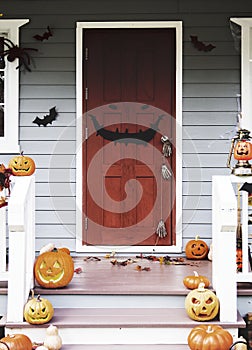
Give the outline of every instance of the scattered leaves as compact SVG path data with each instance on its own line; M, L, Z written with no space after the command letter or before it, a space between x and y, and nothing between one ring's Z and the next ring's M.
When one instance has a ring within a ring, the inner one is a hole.
M98 257L94 256L89 256L83 259L85 261L100 261L102 260Z
M135 268L135 270L140 271L150 271L151 270L150 267L142 267L141 265L137 265Z
M81 272L83 271L81 267L77 267L78 268L75 268L74 272L77 274L83 273Z

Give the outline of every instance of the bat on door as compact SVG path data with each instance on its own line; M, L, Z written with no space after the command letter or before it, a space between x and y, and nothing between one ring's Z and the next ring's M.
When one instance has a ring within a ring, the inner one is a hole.
M49 115L45 115L43 119L38 117L36 117L33 121L33 123L37 124L40 128L40 125L47 126L47 124L52 124L53 121L55 121L58 114L56 110L56 107L54 107L49 110Z

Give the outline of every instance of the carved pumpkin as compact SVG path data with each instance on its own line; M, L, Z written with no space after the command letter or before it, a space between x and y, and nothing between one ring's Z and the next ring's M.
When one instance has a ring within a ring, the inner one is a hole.
M60 250L55 250L46 252L39 255L36 260L34 266L34 273L36 280L41 287L50 288L60 288L66 286L72 279L74 272L74 263L72 258L69 254L64 251Z
M229 332L218 325L200 325L193 328L189 334L187 340L189 346L191 350L228 350L233 342L233 337Z
M189 289L194 289L198 288L199 284L202 282L203 282L206 288L210 286L210 282L208 278L205 276L199 275L195 270L193 275L186 276L183 280L184 285Z
M3 350L32 350L32 343L30 339L30 338L25 335L21 334L10 334L12 335L7 335L7 336L0 339L0 349Z
M185 248L186 257L189 259L202 259L206 258L209 250L208 246L204 241L199 239L199 236L196 236L195 239L188 241Z
M186 297L185 302L185 308L188 315L191 319L199 321L206 321L214 319L217 315L219 310L219 301L216 295L210 290L204 288L204 283L200 283L198 288L190 291Z
M237 142L235 147L234 150L234 158L237 160L244 160L246 161L252 159L252 145L249 141L243 140Z
M52 305L50 301L44 298L41 298L39 294L36 299L34 296L34 292L33 291L32 298L25 304L24 311L24 317L26 321L27 322L31 324L44 324L50 321L52 318L54 314L54 310Z
M14 157L9 161L9 165L8 166L12 171L13 175L18 176L27 176L32 175L35 171L36 168L35 163L33 159L27 156L23 155L23 153L22 153L19 155Z

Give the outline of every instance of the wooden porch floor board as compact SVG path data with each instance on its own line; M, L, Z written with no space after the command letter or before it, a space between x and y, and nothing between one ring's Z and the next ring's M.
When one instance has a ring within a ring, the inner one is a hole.
M100 261L91 260L85 261L85 257L74 258L75 268L81 268L82 272L78 274L74 273L74 277L67 287L59 289L46 289L47 294L77 294L97 294L101 295L105 294L116 295L116 294L123 295L131 294L138 295L186 295L188 291L183 284L183 278L187 275L193 275L193 271L197 271L199 274L207 276L211 281L211 262L206 260L198 261L185 260L183 265L173 264L169 265L161 264L157 261L150 261L146 259L138 259L132 258L135 262L125 266L117 265L113 265L109 259L102 257ZM150 271L136 271L137 264L143 268L150 268ZM45 289L36 285L36 293L44 293ZM125 257L115 257L119 263L128 259Z
M112 345L108 344L104 345L98 345L94 344L94 345L89 344L87 345L63 345L61 349L62 350L186 350L190 349L189 346L185 345L161 345L145 344L141 345L137 344L133 344L129 345L129 344L124 345L118 344Z

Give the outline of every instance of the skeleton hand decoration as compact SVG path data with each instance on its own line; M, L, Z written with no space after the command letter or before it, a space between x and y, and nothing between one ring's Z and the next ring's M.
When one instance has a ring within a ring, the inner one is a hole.
M161 140L163 144L162 152L165 157L170 157L172 153L172 145L167 136L163 135L161 138Z

